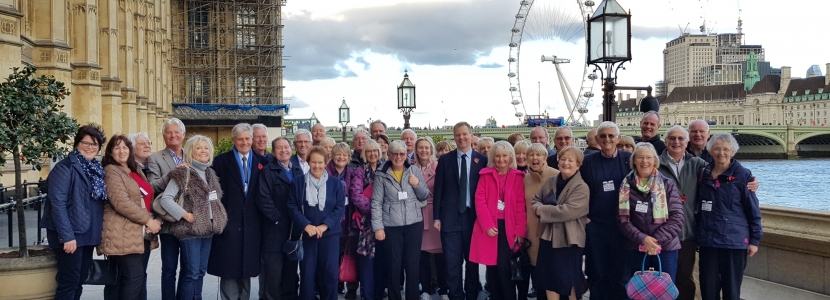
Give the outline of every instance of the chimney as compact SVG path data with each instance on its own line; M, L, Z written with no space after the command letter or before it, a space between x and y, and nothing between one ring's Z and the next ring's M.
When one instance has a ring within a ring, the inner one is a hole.
M830 86L830 63L827 63L826 66L825 75L824 73L825 79L825 86Z
M791 67L787 66L782 66L781 69L781 76L780 87L778 93L781 94L785 94L788 89L789 84L791 79Z

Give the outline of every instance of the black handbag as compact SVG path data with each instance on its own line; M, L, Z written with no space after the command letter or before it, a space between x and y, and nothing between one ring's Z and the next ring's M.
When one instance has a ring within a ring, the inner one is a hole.
M293 228L294 222L293 224L293 220L290 229L289 238L284 244L283 250L286 254L287 259L291 261L303 261L304 253L302 239L302 232L300 235L299 239L295 241L291 240L291 236L293 235ZM304 214L304 206L301 206L302 210Z
M93 285L114 285L118 283L118 269L117 265L105 256L105 259L93 259L91 264L90 269L84 284Z
M510 259L510 272L512 281L524 281L529 275L530 258L527 250L530 246L530 241L525 238L524 243L515 242L511 250L513 252ZM518 252L516 251L518 248Z

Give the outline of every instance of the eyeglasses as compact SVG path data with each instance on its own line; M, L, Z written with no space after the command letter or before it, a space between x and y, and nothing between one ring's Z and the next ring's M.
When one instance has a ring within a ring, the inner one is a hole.
M88 148L95 148L99 147L99 144L94 142L92 143L84 141L79 141L81 142L79 143Z
M573 138L570 136L558 136L560 137L555 137L555 140L560 141L565 141L570 140Z
M602 139L612 139L616 137L618 135L614 134L599 134L598 133L597 138Z
M670 136L666 138L669 141L684 141L687 139L683 136Z
M388 155L393 157L396 156L406 156L406 153L391 153Z
M148 141L147 142L141 141L143 142L136 142L136 145L139 146L152 146L152 142Z

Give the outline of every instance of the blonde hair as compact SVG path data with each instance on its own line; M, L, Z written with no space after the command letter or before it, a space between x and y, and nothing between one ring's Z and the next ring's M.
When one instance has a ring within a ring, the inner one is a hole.
M343 142L339 142L341 143L336 143L333 147L331 151L331 157L332 159L335 154L336 153L341 152L347 154L345 155L350 156L351 152L350 146L347 143Z
M427 136L428 137L422 137L417 139L414 145L415 145L415 151L416 153L412 156L415 156L415 160L418 161L417 156L417 152L418 144L422 142L422 141L427 142L430 147L431 154L429 158L429 163L433 162L437 160L436 152L436 148L431 138Z
M620 144L627 145L633 147L635 146L635 142L633 138L632 137L627 135L624 135L620 137L618 144Z
M519 140L521 141L515 141L517 142L513 145L515 154L516 153L521 153L527 155L527 153L530 147L530 144L523 140Z
M367 151L377 150L378 151L379 159L383 159L383 153L381 153L381 148L378 142L374 140L370 139L369 139L364 145L362 150L360 154L362 159L365 161L366 159L366 155Z
M569 146L560 150L557 154L557 160L561 159L565 154L569 153L573 153L575 157L577 163L580 167L582 165L584 158L584 154L582 151L577 148L573 146Z
M495 159L496 154L502 152L506 152L511 159L509 166L512 170L517 168L515 153L513 147L508 142L504 141L497 141L492 147L488 155L488 167L495 167Z
M477 147L478 145L478 149L475 150L482 153L479 149L487 148L491 148L493 147L495 142L493 138L491 137L481 137L478 142Z
M525 155L529 156L534 153L539 154L544 157L548 157L548 150L543 144L539 143L532 143L528 148Z
M197 135L194 135L187 139L183 148L184 152L184 158L185 162L192 166L193 158L192 152L195 146L198 142L203 141L207 143L209 149L210 155L209 161L206 164L211 165L214 158L213 155L214 148L211 139L203 135Z

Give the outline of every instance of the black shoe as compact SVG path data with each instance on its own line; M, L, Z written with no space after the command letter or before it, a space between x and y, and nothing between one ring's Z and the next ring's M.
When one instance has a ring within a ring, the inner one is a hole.
M357 298L357 295L356 290L348 290L345 294L344 298L348 300L353 300Z
M535 288L531 288L527 295L528 298L536 298L537 296Z

